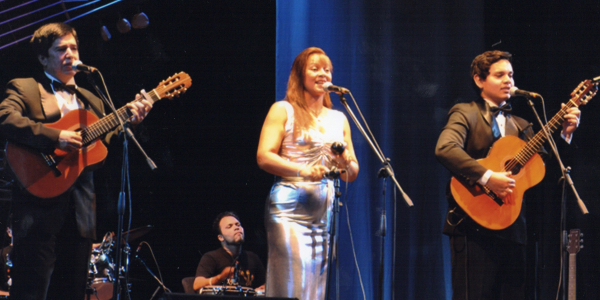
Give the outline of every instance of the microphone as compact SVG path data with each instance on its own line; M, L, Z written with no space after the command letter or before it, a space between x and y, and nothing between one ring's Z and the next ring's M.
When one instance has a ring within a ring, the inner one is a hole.
M234 268L233 281L236 285L238 282L238 278L239 280L238 276L239 268L239 263L236 259L235 267Z
M349 92L349 90L345 88L334 85L330 82L325 82L323 85L323 90L327 92L334 92L340 94L348 94Z
M518 97L516 96L524 97L529 99L534 98L541 98L541 96L540 95L536 93L523 90L517 88L517 87L514 86L510 88L510 95L513 97Z
M332 179L339 178L339 177L341 173L345 173L345 170L338 170L334 165L330 170L329 172L325 172L323 175L323 178L328 178Z
M337 155L341 155L345 150L345 148L344 144L338 141L334 142L333 142L331 146L331 151L332 149L333 154Z
M97 69L97 68L83 64L80 60L74 60L72 64L72 69L78 71L86 72L91 73L99 71Z

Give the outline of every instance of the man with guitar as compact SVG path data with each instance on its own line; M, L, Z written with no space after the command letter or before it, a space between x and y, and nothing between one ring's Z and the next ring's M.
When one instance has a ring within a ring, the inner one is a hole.
M96 219L93 174L92 170L84 170L64 193L48 198L35 196L16 184L13 190L13 224L14 246L11 256L13 264L11 275L13 282L10 293L12 299L84 299L92 244L95 234ZM31 78L21 78L10 81L0 106L0 135L11 143L22 145L40 153L51 153L55 151L73 152L82 151L84 144L81 133L75 127L59 129L47 125L59 120L70 111L84 109L99 117L104 116L104 108L101 100L90 92L75 85L73 63L79 60L77 32L70 26L63 23L50 23L37 28L30 41L36 56L43 68L43 72L38 72ZM138 94L137 101L127 104L131 116L130 121L133 125L141 122L152 108L152 103ZM103 137L106 143L115 134L116 130ZM11 165L13 170L19 165Z
M457 104L449 110L447 123L440 134L435 151L437 159L450 171L459 185L463 185L482 194L492 195L488 200L498 207L512 207L515 201L512 194L519 188L516 184L519 170L512 168L501 170L492 170L477 160L486 158L494 142L503 137L515 136L527 142L533 135L533 130L527 121L511 114L509 100L511 96L510 91L514 86L513 72L510 53L496 50L478 55L471 64L471 75L481 97L473 102ZM525 262L526 226L522 206L516 206L512 223L496 227L496 223L487 224L486 220L465 212L477 212L477 209L463 209L451 183L447 192L449 206L444 226L444 233L450 236L452 275L453 299L525 299L525 282L526 266ZM568 108L564 116L562 136L566 141L570 142L572 134L579 125L580 110L576 106ZM513 161L505 161L507 167Z

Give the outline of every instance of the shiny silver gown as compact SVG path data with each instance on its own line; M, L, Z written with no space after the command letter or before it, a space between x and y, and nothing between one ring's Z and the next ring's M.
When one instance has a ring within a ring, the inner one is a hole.
M276 297L293 297L302 300L325 300L325 291L328 271L327 260L329 245L329 230L334 194L333 180L325 179L319 182L306 182L300 177L277 178L271 190L266 206L265 222L268 236L268 255L266 295ZM343 142L343 127L345 116L339 111L330 110L316 122L316 127L294 137L293 131L294 115L292 105L286 102L287 120L285 127L285 134L279 154L287 160L310 166L320 164L330 168L335 165L330 145L336 141Z

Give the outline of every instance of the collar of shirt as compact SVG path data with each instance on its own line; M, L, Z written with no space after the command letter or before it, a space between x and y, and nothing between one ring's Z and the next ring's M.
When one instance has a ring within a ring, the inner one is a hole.
M483 98L483 100L487 102L490 107L500 107L505 104L506 104L506 101L504 101L498 105L490 100Z
M499 111L495 118L497 124L500 131L501 136L504 137L505 135L505 131L506 117L503 111ZM500 107L497 105L493 102L484 98L484 99L488 104L491 107ZM501 106L507 103L504 101L499 105Z
M56 90L51 83L51 87L57 101L57 104L61 112L61 116L63 116L70 111L81 108L77 100L77 96L74 94L72 94L65 90ZM65 85L53 76L45 72L46 76L52 81L56 81L62 85ZM75 82L73 77L67 84L76 86Z
M75 82L74 77L70 79L67 83L62 83L61 81L57 79L53 76L46 72L44 72L47 77L48 78L52 81L56 81L62 84L67 85L74 85L76 88L77 86Z

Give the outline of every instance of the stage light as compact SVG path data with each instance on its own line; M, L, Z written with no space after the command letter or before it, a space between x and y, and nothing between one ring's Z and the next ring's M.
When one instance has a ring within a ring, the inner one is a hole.
M132 27L136 29L141 29L146 28L149 24L149 20L146 14L142 12L141 13L135 14L132 19Z
M131 30L131 26L130 22L126 19L125 18L121 18L117 23L116 25L119 32L124 34L125 33L129 32Z
M111 39L111 35L106 26L102 26L101 29L101 36L104 41L107 41Z

